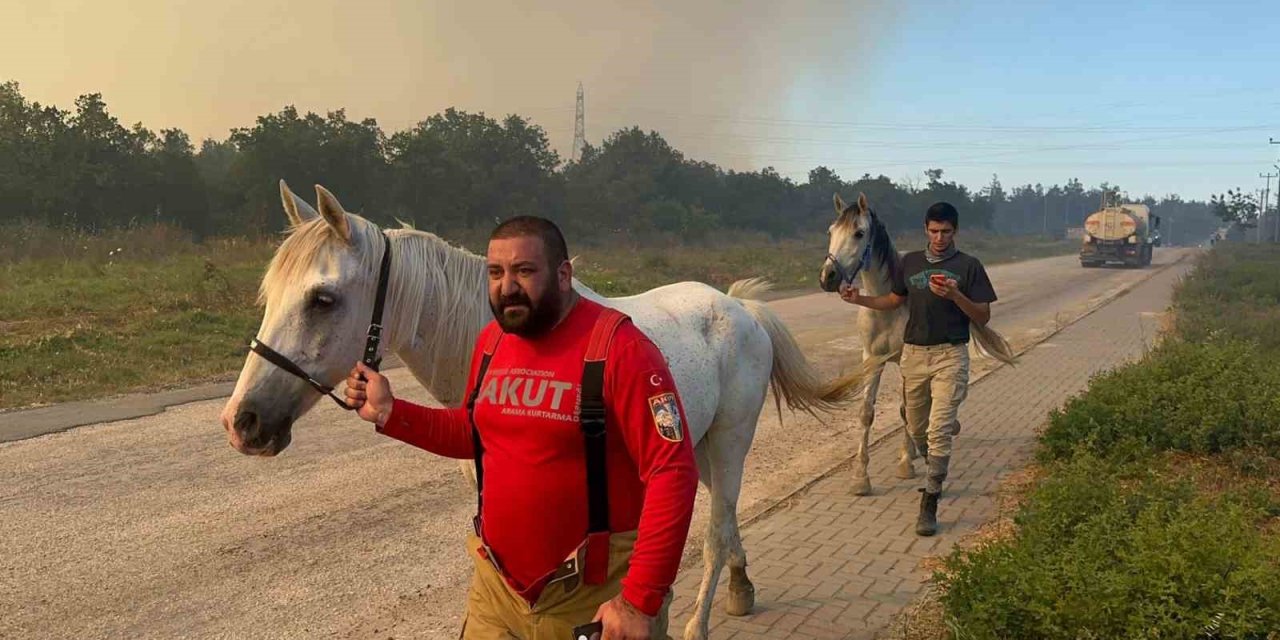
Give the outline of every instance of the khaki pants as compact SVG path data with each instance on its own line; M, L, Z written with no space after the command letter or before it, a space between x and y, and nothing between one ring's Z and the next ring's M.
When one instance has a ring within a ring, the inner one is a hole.
M585 585L578 574L549 583L532 606L512 589L493 564L479 553L481 542L474 534L467 537L468 554L473 560L475 568L462 631L459 637L463 640L572 640L572 628L591 622L600 606L621 592L621 579L625 577L637 532L613 533L610 537L610 555L607 581L600 585ZM671 597L670 592L656 620L650 637L656 640L667 640L667 618Z
M905 343L900 363L904 387L904 400L908 432L919 451L926 455L929 464L928 477L930 491L938 491L945 476L952 448L952 439L956 431L958 408L967 395L970 362L968 344L920 346Z

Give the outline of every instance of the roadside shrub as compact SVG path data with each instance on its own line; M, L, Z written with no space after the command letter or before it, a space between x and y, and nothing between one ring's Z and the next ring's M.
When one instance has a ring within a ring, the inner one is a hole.
M1202 256L1196 268L1184 281L1175 293L1177 333L1186 341L1201 343L1225 340L1249 340L1263 353L1280 354L1280 247L1272 245L1229 245L1220 247Z
M938 574L945 625L954 639L1021 638L1280 638L1280 494L1273 483L1280 460L1280 303L1280 248L1231 246L1208 253L1175 292L1176 332L1140 361L1094 377L1087 391L1052 413L1037 456L1047 469L1014 518L1015 533L970 550L952 552ZM1203 460L1207 473L1192 460Z
M1280 363L1258 352L1254 345L1238 342L1195 344L1175 340L1162 345L1141 361L1095 377L1087 391L1051 413L1050 422L1041 439L1040 459L1044 461L1068 457L1080 446L1099 455L1131 460L1150 451L1171 449L1196 453L1216 453L1240 447L1256 447L1280 458Z
M956 640L998 638L1265 638L1280 627L1280 543L1261 534L1259 525L1267 516L1265 501L1248 492L1211 496L1199 494L1188 480L1164 480L1145 463L1118 467L1084 449L1065 462L1056 464L1017 516L1018 535L967 553L954 552L936 578L944 588L945 621Z

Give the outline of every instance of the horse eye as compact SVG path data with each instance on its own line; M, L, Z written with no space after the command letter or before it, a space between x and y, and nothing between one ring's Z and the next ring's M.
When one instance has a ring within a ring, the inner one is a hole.
M336 303L336 298L331 294L323 292L316 292L311 297L311 306L317 308L323 309L332 307Z
M854 233L855 237L856 238L860 239L864 237L865 233L865 232L860 230Z

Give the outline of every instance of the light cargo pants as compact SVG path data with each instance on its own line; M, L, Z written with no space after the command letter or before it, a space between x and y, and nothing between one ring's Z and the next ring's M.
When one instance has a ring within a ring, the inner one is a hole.
M946 477L952 446L952 439L958 429L957 410L967 395L970 365L968 344L948 344L925 346L904 344L900 365L904 387L904 401L908 431L917 449L927 459L926 490L937 493Z
M573 628L592 621L599 607L621 592L621 580L626 575L637 532L613 533L610 537L610 555L607 581L600 585L582 585L581 575L575 572L549 583L532 606L512 589L491 561L480 554L481 542L474 534L468 536L467 547L475 567L462 630L459 637L463 640L571 640ZM670 592L655 621L651 636L654 640L667 640L668 613L671 597Z

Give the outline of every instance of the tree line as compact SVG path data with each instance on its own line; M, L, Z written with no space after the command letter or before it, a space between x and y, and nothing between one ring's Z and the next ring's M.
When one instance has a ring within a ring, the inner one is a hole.
M1061 235L1097 208L1104 192L1117 190L1107 182L1087 189L1077 178L1060 185L1022 185L1005 190L997 176L977 190L945 178L942 169L929 169L921 182L894 181L883 175L845 179L826 167L815 167L801 184L772 170L735 171L685 157L658 133L634 127L614 132L597 145L587 145L577 162L566 162L551 148L544 129L515 114L499 119L452 109L428 117L412 128L387 134L373 119L350 121L343 110L300 114L293 106L257 118L252 126L233 129L225 140L205 139L197 147L179 128L151 132L140 123L126 128L109 111L100 93L81 95L71 111L28 101L15 82L0 83L0 222L31 221L51 226L91 230L161 222L188 229L197 236L270 233L283 227L276 181L283 178L302 194L317 182L337 193L346 207L384 225L406 220L419 228L444 233L488 228L497 220L523 212L551 217L579 238L601 238L614 233L704 241L725 230L747 230L780 237L823 230L832 217L831 193L866 193L880 217L893 229L916 226L928 205L943 199L959 207L964 226L1000 233ZM1168 196L1159 200L1142 198L1159 215L1179 221L1175 234L1192 238L1207 236L1218 224L1211 204Z

